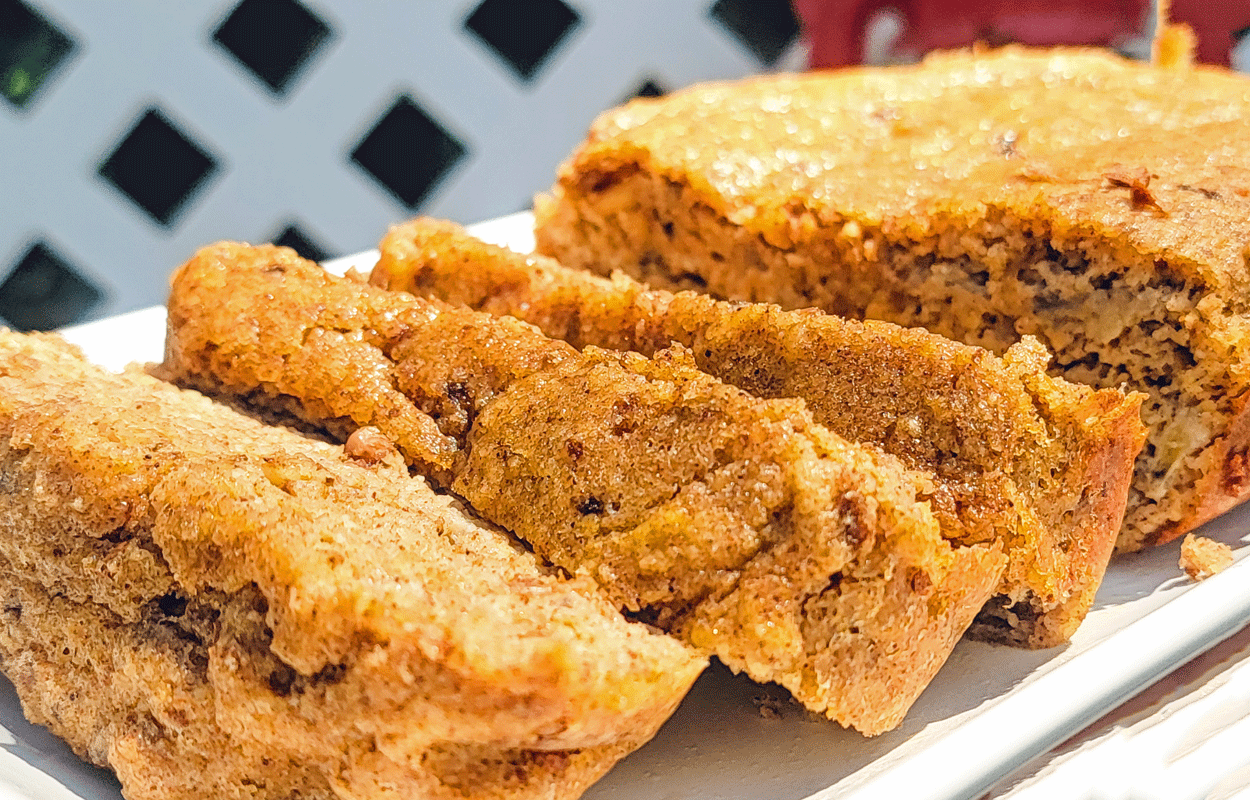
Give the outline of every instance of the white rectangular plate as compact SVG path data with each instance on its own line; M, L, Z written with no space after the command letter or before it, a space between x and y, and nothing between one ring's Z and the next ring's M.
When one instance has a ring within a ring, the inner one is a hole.
M1196 585L1179 572L1177 544L1114 559L1089 618L1068 646L1042 651L1027 651L963 641L898 730L869 740L807 713L777 687L760 687L716 665L704 676L656 739L628 758L586 794L587 800L667 800L679 798L790 800L852 797L973 798L1006 774L1075 733L1119 703L1195 655L1230 636L1250 621L1250 507L1242 507L1207 525L1200 533L1235 547L1238 562L1223 573ZM84 765L48 732L25 723L12 687L0 677L0 799L53 800L75 797L118 800L117 783L108 773ZM154 308L97 322L65 332L97 362L116 369L129 362L160 360L164 331L164 309ZM527 252L532 246L531 216L519 214L473 227L481 237ZM369 268L377 254L366 253L328 265L330 269Z

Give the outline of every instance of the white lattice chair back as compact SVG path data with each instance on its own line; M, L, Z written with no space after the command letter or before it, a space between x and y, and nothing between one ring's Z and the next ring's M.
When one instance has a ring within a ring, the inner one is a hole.
M217 2L0 0L0 316L22 328L46 328L162 302L168 273L199 247L220 238L287 243L314 257L349 253L373 246L390 223L421 213L470 222L528 208L534 193L551 185L557 163L575 146L596 114L640 92L656 93L699 81L803 64L797 25L785 0L429 0L356 3L309 0L221 0Z

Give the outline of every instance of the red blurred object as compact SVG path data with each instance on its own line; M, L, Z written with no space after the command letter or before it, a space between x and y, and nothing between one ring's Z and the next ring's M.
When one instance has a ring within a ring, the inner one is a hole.
M1189 24L1198 36L1196 60L1206 63L1229 65L1231 52L1237 43L1234 39L1234 33L1244 33L1250 26L1250 2L1246 0L1172 0L1171 20Z
M1112 46L1144 33L1153 7L1150 0L1102 0L1096 4L1083 0L814 0L792 0L811 42L810 66L818 68L859 64L865 50L865 35L871 21L882 11L894 9L903 22L903 30L893 49L899 52L921 54L929 50L964 46L980 41L993 45L1015 42L1032 45L1073 45ZM1245 0L1173 0L1170 19L1192 25L1198 37L1198 61L1228 65L1234 32L1250 26L1250 3Z

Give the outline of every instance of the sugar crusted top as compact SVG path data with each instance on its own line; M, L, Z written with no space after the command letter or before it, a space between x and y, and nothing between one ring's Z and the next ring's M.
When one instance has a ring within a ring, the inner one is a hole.
M1250 231L1250 79L1209 67L1161 69L1092 50L1011 48L985 53L958 52L933 55L917 66L766 77L697 87L661 98L637 100L598 119L587 142L562 171L562 181L593 180L634 165L688 185L716 212L784 249L840 222L896 231L910 239L939 237L946 227L1000 214L1040 225L1053 239L1073 241L1096 239L1137 252L1146 263L1157 258L1213 289L1237 285L1247 278L1246 247Z

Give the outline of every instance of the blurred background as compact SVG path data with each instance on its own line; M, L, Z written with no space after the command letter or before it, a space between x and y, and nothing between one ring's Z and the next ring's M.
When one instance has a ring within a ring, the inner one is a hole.
M421 213L468 223L526 209L599 112L639 95L656 95L700 81L818 65L909 62L931 47L1007 41L1103 43L1140 58L1149 54L1149 1L911 0L861 2L830 0L678 0L428 0L355 3L327 0L130 0L0 0L0 320L21 329L47 329L163 302L169 272L202 245L223 238L284 243L317 260L373 247L388 225ZM1174 2L1177 17L1194 16L1205 60L1250 67L1250 1Z

